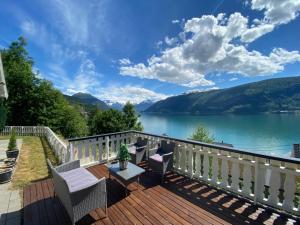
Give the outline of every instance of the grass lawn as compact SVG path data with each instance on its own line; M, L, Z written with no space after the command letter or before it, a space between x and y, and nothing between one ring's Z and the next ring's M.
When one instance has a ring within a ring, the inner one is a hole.
M13 178L12 182L14 188L21 188L31 183L32 182L47 178L49 174L48 168L46 162L46 158L49 158L56 166L57 160L50 148L45 138L36 137L28 136L16 137L24 139L23 140L21 151ZM9 139L2 136L1 139Z

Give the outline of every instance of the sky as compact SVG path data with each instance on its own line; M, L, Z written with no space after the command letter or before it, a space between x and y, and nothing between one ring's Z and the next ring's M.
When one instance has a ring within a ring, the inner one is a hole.
M7 48L11 42L22 36L27 40L27 50L34 60L34 70L38 72L40 77L51 81L56 88L69 95L79 92L89 93L103 100L124 103L128 101L135 103L147 100L155 101L183 93L232 87L237 85L272 78L296 76L300 75L300 0L142 0L41 0L0 0L0 48Z

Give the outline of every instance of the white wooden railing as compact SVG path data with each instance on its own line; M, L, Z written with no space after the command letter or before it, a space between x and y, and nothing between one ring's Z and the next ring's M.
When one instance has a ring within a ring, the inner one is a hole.
M61 163L65 162L70 160L70 155L67 149L67 148L66 144L62 141L58 137L49 127L41 126L6 126L0 131L0 135L10 135L13 129L19 137L20 136L38 136L45 137L47 140L51 148Z
M102 163L114 158L121 143L130 143L135 141L137 137L148 138L148 148L153 148L162 140L176 143L174 154L173 169L179 173L187 176L193 179L198 179L206 182L211 185L224 189L238 195L248 198L254 202L273 207L293 214L300 215L299 193L300 179L300 159L270 156L231 148L188 140L179 139L134 131L125 132L102 135L71 139L69 141L70 159L80 159L83 164L96 163Z
M95 136L85 137L81 138L69 139L69 143L68 150L70 153L70 159L73 160L80 159L82 165L87 165L91 164L107 162L107 161L112 160L116 158L118 149L122 143L130 143L130 138L132 137L131 132L121 132L119 133L115 133Z

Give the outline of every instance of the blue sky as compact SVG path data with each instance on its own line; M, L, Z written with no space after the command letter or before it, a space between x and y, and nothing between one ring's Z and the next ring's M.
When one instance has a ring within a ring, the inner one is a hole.
M218 0L132 0L128 1L118 0L46 0L42 1L32 0L1 0L0 5L0 47L4 48L21 35L27 39L28 44L27 48L35 63L35 69L40 72L40 76L53 82L54 86L67 94L79 92L88 92L103 100L140 102L144 100L157 100L185 92L224 88L274 77L300 76L300 20L298 16L300 9L300 0L228 0L224 1Z

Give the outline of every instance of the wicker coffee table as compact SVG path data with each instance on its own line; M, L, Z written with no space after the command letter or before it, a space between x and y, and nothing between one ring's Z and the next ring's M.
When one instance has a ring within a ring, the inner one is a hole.
M139 179L141 174L145 172L145 170L144 169L129 162L128 163L127 169L123 170L120 170L119 163L117 162L115 163L106 164L109 174L109 179L111 175L112 176L118 180L125 188L125 193L127 197L128 191L128 185L136 181L137 181L137 190L139 186Z

